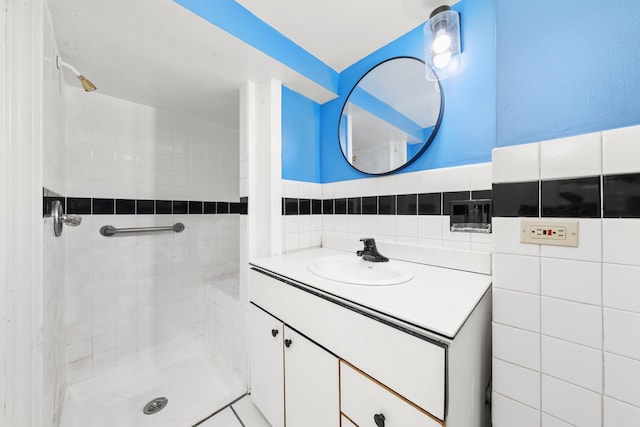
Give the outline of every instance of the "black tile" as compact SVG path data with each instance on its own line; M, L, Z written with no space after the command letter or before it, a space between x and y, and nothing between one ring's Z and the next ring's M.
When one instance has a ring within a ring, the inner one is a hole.
M156 200L156 214L172 214L173 210L173 208L172 201L160 200Z
M322 213L325 214L333 214L334 212L334 200L332 199L324 199L326 200L322 200Z
M397 215L417 215L417 194L407 194L403 195L397 195Z
M346 199L344 198L341 199L335 199L334 204L334 213L337 214L347 214Z
M216 202L204 202L204 213L207 214L216 214Z
M603 216L606 218L640 218L640 174L626 174L624 175L615 175L603 177L603 208L604 212Z
M115 203L116 209L116 214L126 214L131 215L136 214L136 204L135 200L129 199L116 199Z
M601 218L600 189L600 176L583 178L548 181L543 181L541 185L542 198L542 217Z
M136 213L139 214L154 214L155 212L155 201L153 200L137 200L136 203Z
M450 215L450 201L463 201L470 200L470 191L459 191L457 192L444 192L442 195L442 203L443 215Z
M294 198L285 198L284 201L284 215L298 215L299 213L299 208L298 199Z
M241 203L239 202L231 202L229 205L230 209L229 210L231 214L240 214L241 212Z
M441 203L442 193L422 193L418 195L418 215L441 215Z
M311 200L309 199L300 199L298 200L299 206L299 214L302 215L307 215L311 214Z
M539 217L539 181L531 182L507 183L493 184L493 213L494 217Z
M248 197L244 196L246 197L240 197L240 203L243 203L248 204Z
M91 198L76 198L70 197L66 199L66 212L72 214L91 214L92 210L91 211L92 203Z
M479 190L475 191L471 191L471 199L477 200L478 199L492 199L492 190Z
M203 202L201 201L189 201L188 204L188 213L191 214L203 214Z
M229 212L229 203L227 202L216 202L216 210L217 214L228 214Z
M323 201L318 199L312 199L311 203L312 207L312 214L322 214L322 207Z
M94 198L92 201L92 213L95 215L110 214L114 214L114 199L110 199Z
M378 196L378 215L396 215L396 195L387 195L385 196Z
M362 211L361 204L361 198L357 197L355 198L348 198L347 201L347 213L350 214L356 215L360 215Z
M241 198L240 205L240 212L238 212L242 215L247 215L248 213L248 198L244 197L245 198Z
M362 214L373 215L377 215L378 213L378 207L377 198L376 196L373 196L369 197L363 197L362 200Z
M187 214L188 212L188 205L187 201L173 201L173 213L176 214Z

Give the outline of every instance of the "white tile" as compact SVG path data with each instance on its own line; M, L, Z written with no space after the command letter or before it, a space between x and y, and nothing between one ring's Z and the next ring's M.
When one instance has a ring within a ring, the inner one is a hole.
M539 372L528 369L494 358L492 362L492 369L493 389L497 392L510 398L537 409L540 409L540 374Z
M442 192L442 169L433 169L431 170L425 170L418 172L418 193L438 193Z
M540 297L536 295L500 289L493 289L493 320L496 322L534 332L539 332L540 328Z
M603 427L637 427L640 416L640 407L630 405L605 396L604 399L604 422Z
M419 176L417 172L410 172L406 173L401 173L397 174L397 188L398 194L414 194L418 193L418 176Z
M539 172L539 143L528 144L497 148L492 151L492 183L537 181L540 177Z
M608 307L640 313L640 267L611 264L603 264L603 303L605 307Z
M639 360L640 360L640 314L605 308L604 311L604 350L609 352Z
M603 143L603 174L619 174L640 172L640 165L637 161L640 156L640 126L629 127L610 130L602 132Z
M349 180L344 182L344 185L346 189L346 197L361 197L362 193L361 186L363 180L361 179L357 179L355 180Z
M574 425L583 427L601 427L601 395L585 389L551 377L544 375L542 377L542 408L544 412Z
M602 302L602 288L601 284L602 270L602 263L586 262L546 258L541 258L541 289L542 295L584 303L600 305Z
M541 303L541 321L543 334L580 344L600 349L602 348L602 311L601 307L555 299L553 298L543 297Z
M442 191L445 192L466 191L470 190L469 166L459 166L458 167L444 168L442 170Z
M346 215L347 221L347 232L350 233L355 233L359 235L363 234L362 233L362 220L361 215Z
M472 165L468 166L469 170L470 188L472 191L483 190L490 190L492 187L492 165L489 161L489 163L484 163Z
M80 341L70 344L66 346L66 362L72 362L88 357L92 355L92 339L85 339L87 340Z
M394 242L397 235L397 217L394 215L378 215L378 226L379 234L385 234L383 235L394 236Z
M578 248L568 247L541 245L541 257L572 259L576 260L600 262L602 259L603 250L602 245L603 234L602 221L599 219L578 219Z
M386 176L374 178L376 182L377 186L377 195L392 195L397 194L397 178L395 174Z
M442 247L445 248L450 249L463 250L467 251L471 250L471 241L449 240L443 239L442 242Z
M362 215L361 217L362 233L368 236L374 236L378 234L378 215Z
M232 405L234 409L246 427L270 427L270 425L251 400L250 396L246 396Z
M543 413L542 416L542 427L572 427L572 425L563 421L559 420L559 419L547 414Z
M419 215L417 220L418 232L418 237L422 239L433 239L442 240L442 218L438 215Z
M398 215L397 218L397 236L411 237L415 238L417 242L418 230L418 215Z
M601 133L593 133L546 141L540 143L540 171L541 179L546 180L564 178L571 178L589 176L596 176L601 174Z
M360 188L362 192L361 196L365 197L372 196L377 196L378 194L378 188L377 181L374 179L368 178L370 179L363 179L361 183Z
M537 410L517 402L493 391L492 400L492 427L514 427L514 420L517 420L517 427L540 427L540 412Z
M242 426L233 412L230 408L226 408L201 424L198 425L201 427L242 427Z
M500 288L531 293L536 294L540 294L540 258L532 256L525 256L494 253L492 257L493 263L493 284L494 288Z
M605 352L605 394L611 397L636 406L640 406L640 361L635 360Z
M497 217L492 219L493 239L494 252L508 254L540 256L540 245L532 244L524 244L520 243L520 218L507 218Z
M494 323L493 324L493 356L503 360L509 362L531 369L536 370L540 370L540 335L538 334Z
M603 235L603 246L602 250L604 262L640 266L640 257L637 256L636 245L640 238L640 219L602 219L603 227L602 233Z
M546 336L542 336L542 372L549 375L594 391L594 392L601 393L603 389L602 378L602 351Z

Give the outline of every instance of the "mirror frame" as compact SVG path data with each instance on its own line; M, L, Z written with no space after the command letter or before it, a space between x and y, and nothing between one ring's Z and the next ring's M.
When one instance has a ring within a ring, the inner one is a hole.
M399 167L390 171L379 173L372 173L363 171L355 167L347 158L341 147L340 134L340 124L347 104L351 95L361 81L374 70L378 67L387 62L398 59L412 59L418 61L426 68L426 64L422 59L411 56L396 56L380 62L372 67L358 79L349 92L346 97L339 116L338 123L338 147L344 159L350 167L359 172L371 176L383 176L395 173L409 166L422 156L432 143L439 129L443 116L445 100L442 86L439 79L436 82L439 88L441 102L437 120L435 124L432 132L425 142L423 147L409 160ZM432 83L425 78L425 84ZM432 70L433 74L436 76L438 75Z

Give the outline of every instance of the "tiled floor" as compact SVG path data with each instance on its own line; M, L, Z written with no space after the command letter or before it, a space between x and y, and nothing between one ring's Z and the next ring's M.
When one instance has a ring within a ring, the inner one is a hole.
M252 402L250 396L247 395L221 410L216 414L197 425L197 427L270 427L270 424L266 421L262 415Z
M68 389L60 427L182 427L193 426L246 393L244 387L221 362L204 350L197 349L185 354L158 357L137 362L114 373L73 385ZM168 403L165 408L153 415L145 415L142 410L146 403L157 397L168 397ZM238 401L234 406L239 410L245 407L247 403ZM216 426L236 426L222 422L222 424L210 424ZM250 420L252 412L247 412L246 420ZM255 424L259 427L266 424ZM244 424L253 427L254 424Z

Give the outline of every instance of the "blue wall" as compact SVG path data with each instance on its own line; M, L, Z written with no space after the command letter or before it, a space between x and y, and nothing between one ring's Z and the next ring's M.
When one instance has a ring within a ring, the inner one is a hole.
M495 122L495 44L493 0L462 0L453 7L461 14L463 49L463 68L459 74L442 82L445 106L441 127L431 146L417 161L401 172L405 172L490 161L491 151L495 146L496 137ZM341 153L338 141L338 123L342 107L351 88L368 70L383 60L398 56L411 56L424 59L422 25L341 72L338 91L340 95L337 99L322 105L320 144L322 183L360 178L367 176L356 171L347 164Z
M318 143L320 135L320 105L287 87L283 87L282 94L282 179L310 182L321 182L320 166L319 147Z
M579 2L567 0L496 0L497 42L497 146L504 146L551 139L636 124L640 123L640 2L636 0L619 0L604 3L600 0L583 0Z

